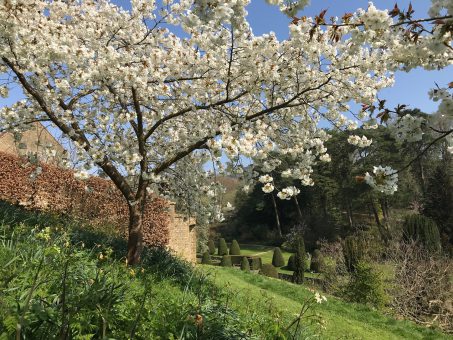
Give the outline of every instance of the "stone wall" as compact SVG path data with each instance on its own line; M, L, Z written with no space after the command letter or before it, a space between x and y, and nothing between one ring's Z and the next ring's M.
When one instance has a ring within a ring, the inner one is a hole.
M169 235L168 248L178 256L190 262L196 262L196 230L195 228L196 222L194 218L184 216L175 212L175 207L174 203L170 203L168 212L170 221L168 227Z

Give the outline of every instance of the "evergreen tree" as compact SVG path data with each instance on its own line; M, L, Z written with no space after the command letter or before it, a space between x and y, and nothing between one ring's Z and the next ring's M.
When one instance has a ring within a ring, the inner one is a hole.
M305 262L305 258L306 256L304 240L302 236L299 236L297 240L296 247L296 252L294 260L294 270L293 274L292 281L297 284L302 284L304 280Z
M433 252L439 252L441 249L441 243L439 231L435 222L431 218L420 215L410 215L405 218L403 226L404 238L407 240L411 240L417 242L421 244L427 249Z

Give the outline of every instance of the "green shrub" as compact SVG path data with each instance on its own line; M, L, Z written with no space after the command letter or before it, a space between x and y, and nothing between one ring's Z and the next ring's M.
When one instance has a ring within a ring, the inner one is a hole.
M232 267L232 263L231 258L229 255L224 255L222 258L220 265L224 267Z
M298 284L302 284L304 280L304 272L306 268L306 255L304 242L303 238L299 235L296 245L296 253L294 259L294 270L292 280L293 282Z
M260 270L262 266L262 261L261 257L250 257L251 263L251 270Z
M220 238L219 240L218 249L218 255L221 256L228 255L228 248L226 242L224 238Z
M319 249L315 249L311 258L310 269L312 271L318 273L322 272L322 271L324 264L324 259L322 254L320 250Z
M421 244L427 249L433 252L439 252L441 249L441 240L438 228L434 220L431 219L422 215L410 215L406 217L403 226L403 236L406 241L413 241L417 242Z
M235 240L233 240L230 247L230 251L229 254L232 255L239 255L241 254L240 247L237 241Z
M290 256L287 263L287 269L293 271L295 270L295 256L294 254Z
M271 264L263 264L260 271L260 274L270 277L274 278L278 278L278 271L276 267L275 267Z
M248 258L244 256L242 259L241 264L241 270L243 271L250 272L250 266Z
M366 246L363 240L356 236L349 236L345 238L343 245L343 254L345 261L346 267L349 272L353 272L357 264L365 258Z
M216 250L214 242L212 239L209 239L208 244L209 253L210 255L214 255Z
M352 272L350 280L346 287L344 294L345 298L352 302L360 303L372 306L376 308L382 308L385 304L387 300L387 296L384 289L384 284L381 273L375 271L370 264L360 261L355 266L355 270Z
M203 254L201 263L204 264L211 264L211 259L210 255L208 251L204 252Z
M283 267L285 264L285 262L281 251L279 247L274 248L274 249L272 261L273 266L278 267Z

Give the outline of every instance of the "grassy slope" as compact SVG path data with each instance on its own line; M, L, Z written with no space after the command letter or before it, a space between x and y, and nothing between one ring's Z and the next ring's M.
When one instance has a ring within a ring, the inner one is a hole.
M430 329L423 328L407 321L398 321L359 304L349 304L333 297L328 297L327 303L314 305L313 313L319 313L326 322L326 327L322 335L322 339L452 339L452 338ZM217 285L227 285L236 291L234 302L234 307L240 310L245 308L243 300L253 298L257 301L265 299L266 303L254 309L261 308L270 303L276 306L288 320L292 320L295 314L300 311L301 303L313 294L306 289L284 281L266 278L262 276L244 273L238 270L207 266L202 266L203 270L211 273Z

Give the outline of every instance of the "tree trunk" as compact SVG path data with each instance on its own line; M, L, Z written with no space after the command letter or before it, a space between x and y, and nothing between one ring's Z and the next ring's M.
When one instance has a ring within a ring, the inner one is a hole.
M129 225L128 246L127 261L128 265L134 265L140 262L140 258L143 248L143 244L142 221L143 223L142 210L143 206L141 202L135 202L135 205L129 205Z
M352 231L354 224L353 220L352 205L350 199L349 201L348 199L346 207L348 218L349 225Z
M280 221L277 207L274 195L272 192L271 195L274 211L276 220L276 224L279 237L282 237L282 233Z
M303 216L298 200L296 196L293 196L296 206L297 211L299 218L301 224L303 224L304 221Z

